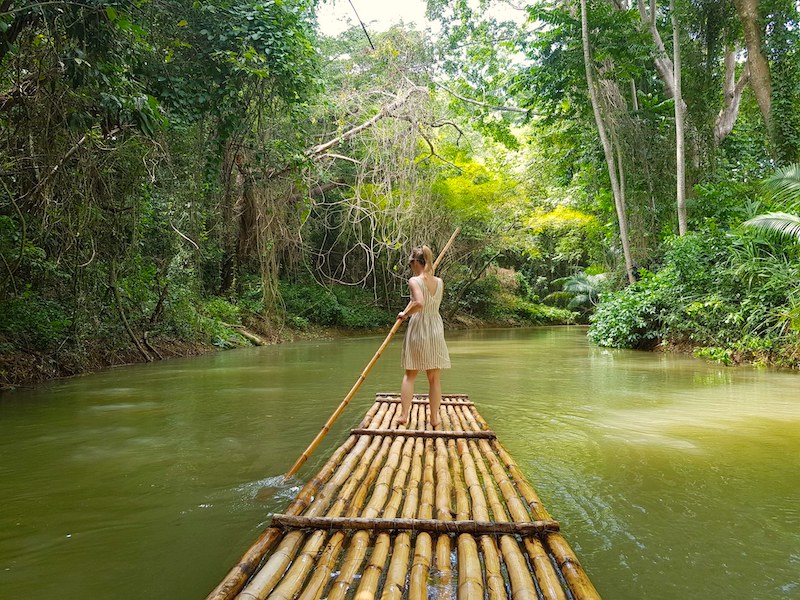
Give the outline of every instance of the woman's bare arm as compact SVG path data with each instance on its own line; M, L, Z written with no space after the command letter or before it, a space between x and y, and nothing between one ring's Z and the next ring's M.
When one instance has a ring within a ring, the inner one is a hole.
M409 317L413 313L421 311L424 305L424 297L419 282L415 282L413 279L409 279L408 284L411 296L411 301L406 310L399 313L397 318L402 319Z

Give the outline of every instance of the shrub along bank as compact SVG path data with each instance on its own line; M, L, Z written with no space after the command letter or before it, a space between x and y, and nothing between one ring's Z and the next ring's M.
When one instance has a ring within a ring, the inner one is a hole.
M602 346L625 348L691 348L696 355L731 364L742 362L800 368L800 247L747 229L736 229L725 232L711 226L704 231L668 239L661 265L651 271L641 270L639 281L623 290L605 295L592 318L588 335L592 341Z
M386 331L393 323L403 298L391 299L396 305L382 306L370 291L358 287L338 285L324 286L310 282L280 282L282 314L265 317L258 286L243 284L238 298L202 297L187 288L173 287L157 309L149 304L139 312L139 317L126 319L142 346L135 345L114 312L98 312L94 317L94 331L83 327L76 332L68 308L53 300L29 298L18 306L8 303L0 315L0 386L5 388L36 383L49 379L88 372L109 366L144 361L147 354L153 360L245 346L255 343L274 343L312 337L328 337L356 332ZM449 290L442 307L448 329L469 326L521 326L573 323L576 313L540 304L514 276L510 282L489 274L462 291L456 286ZM158 321L146 318L156 310L160 313Z

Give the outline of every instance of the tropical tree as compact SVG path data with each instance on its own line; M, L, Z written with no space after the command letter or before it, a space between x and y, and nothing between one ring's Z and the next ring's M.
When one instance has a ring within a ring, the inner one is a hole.
M0 3L0 160L3 170L0 197L0 250L4 271L0 281L0 303L19 319L4 321L0 336L25 346L25 330L42 329L37 341L26 346L33 350L52 347L82 353L87 339L102 335L115 342L126 339L146 361L158 355L147 343L147 333L176 332L202 322L191 299L232 286L239 274L238 266L255 256L262 265L268 263L271 231L259 217L268 211L261 175L298 158L305 106L318 88L313 3L300 0L266 4L248 0L127 4L111 2L36 2L9 0ZM28 328L40 315L45 307L51 316ZM256 237L259 246L245 244Z

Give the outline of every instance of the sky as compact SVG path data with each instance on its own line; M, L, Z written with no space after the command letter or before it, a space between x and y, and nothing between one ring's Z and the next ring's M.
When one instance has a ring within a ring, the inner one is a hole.
M420 29L424 29L429 23L425 17L426 5L426 0L350 0L369 31L385 31L392 25L401 21L408 23L415 23ZM321 30L325 35L334 36L353 26L358 26L358 21L349 0L328 0L318 6L318 22Z
M353 8L354 7L369 32L385 31L401 20L407 24L414 23L421 29L429 27L437 31L437 24L431 24L425 17L427 0L351 0L352 4L347 0L326 0L318 5L318 23L323 34L333 37L353 26L359 26ZM503 19L524 20L526 15L524 11L499 3L494 3L489 12L495 17Z

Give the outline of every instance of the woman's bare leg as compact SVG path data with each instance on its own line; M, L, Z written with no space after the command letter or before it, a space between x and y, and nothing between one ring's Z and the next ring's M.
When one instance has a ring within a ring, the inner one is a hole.
M441 392L440 369L432 369L426 371L429 384L429 393L430 421L433 428L437 427L440 423L440 419L439 410L441 402Z
M417 375L417 370L406 370L401 386L401 415L398 419L398 424L402 425L408 423L410 418L410 411L413 397L415 380Z

